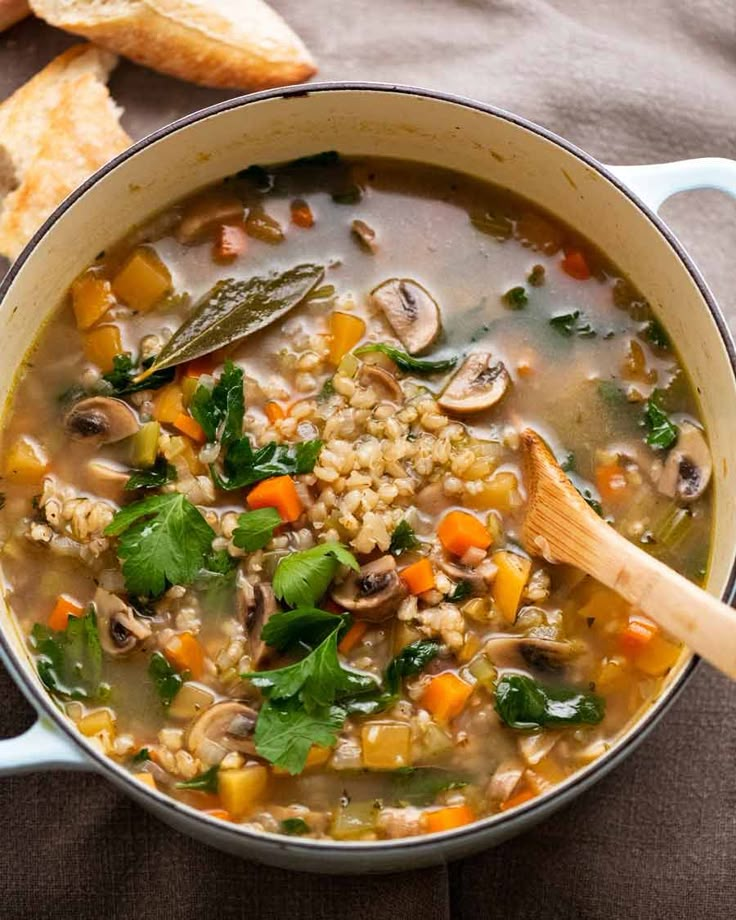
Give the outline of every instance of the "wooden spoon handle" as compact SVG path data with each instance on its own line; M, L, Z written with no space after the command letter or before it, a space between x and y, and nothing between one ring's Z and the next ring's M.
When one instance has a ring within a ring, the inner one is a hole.
M589 573L647 615L666 631L732 678L736 679L736 611L711 595L628 541L601 520L596 534L598 545L594 563L590 566Z

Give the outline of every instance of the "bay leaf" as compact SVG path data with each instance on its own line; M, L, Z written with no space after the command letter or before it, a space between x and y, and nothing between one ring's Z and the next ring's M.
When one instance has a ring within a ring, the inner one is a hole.
M322 266L307 263L296 266L282 273L261 277L257 276L246 280L226 279L217 282L194 307L191 314L175 332L150 366L136 378L136 382L144 380L156 371L198 358L264 328L284 315L300 303L322 280L325 271Z

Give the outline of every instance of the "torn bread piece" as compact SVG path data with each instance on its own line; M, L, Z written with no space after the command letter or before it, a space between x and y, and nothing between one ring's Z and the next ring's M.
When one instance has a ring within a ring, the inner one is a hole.
M119 124L120 111L109 95L105 82L116 61L115 56L90 45L78 45L63 53L0 105L0 254L14 259L43 221L63 199L87 177L132 142Z
M0 0L0 33L17 22L29 15L30 11L27 0Z
M262 0L30 0L33 11L52 25L85 36L100 45L142 64L184 80L214 87L242 89L264 88L303 81L315 73L316 68L309 52L301 40L275 11Z

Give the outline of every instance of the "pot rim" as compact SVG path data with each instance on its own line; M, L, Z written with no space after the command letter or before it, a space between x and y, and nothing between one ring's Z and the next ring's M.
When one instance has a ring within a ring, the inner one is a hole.
M654 726L679 696L700 661L699 656L693 655L661 697L654 702L619 744L548 792L521 805L507 814L499 813L453 830L432 834L366 843L360 842L290 838L218 820L178 801L163 793L135 783L130 773L106 755L87 744L39 684L18 661L19 657L1 628L0 645L13 664L12 675L37 710L41 708L76 746L105 773L134 788L138 796L145 796L173 815L200 821L232 840L251 839L255 845L287 851L350 853L364 855L388 850L419 851L449 842L455 843L496 828L506 828L537 811L549 813L602 776L633 749ZM20 270L42 239L76 201L120 165L150 145L207 118L254 103L278 99L291 99L323 92L367 92L414 96L468 108L509 122L552 143L573 155L601 175L630 200L668 242L674 254L684 265L700 293L716 325L736 381L736 348L724 317L697 266L662 219L621 180L594 157L556 133L503 109L462 95L403 84L362 81L326 81L273 89L235 97L193 112L149 134L112 159L87 179L58 206L33 235L0 283L0 304ZM722 599L730 605L736 596L736 548Z

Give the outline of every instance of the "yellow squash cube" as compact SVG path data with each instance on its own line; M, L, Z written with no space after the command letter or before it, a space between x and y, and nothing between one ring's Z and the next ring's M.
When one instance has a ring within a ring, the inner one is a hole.
M23 436L14 442L8 450L5 457L4 470L5 477L10 481L21 484L34 484L40 481L48 468L48 458L39 444L29 437Z
M78 328L82 330L87 330L98 322L114 302L110 282L88 271L72 284L72 304Z
M224 808L237 819L244 817L262 797L267 787L269 774L265 766L256 765L238 769L220 771L218 778L218 790L221 802Z
M377 722L370 722L363 725L361 735L364 767L370 769L395 769L409 765L411 761L411 730L409 725L405 723Z
M170 272L152 248L143 247L136 250L113 279L112 288L115 296L136 311L145 312L151 309L171 288L172 284Z
M518 554L507 551L498 551L491 557L498 570L492 586L492 597L497 608L506 621L510 623L515 622L520 601L531 571L531 560Z

